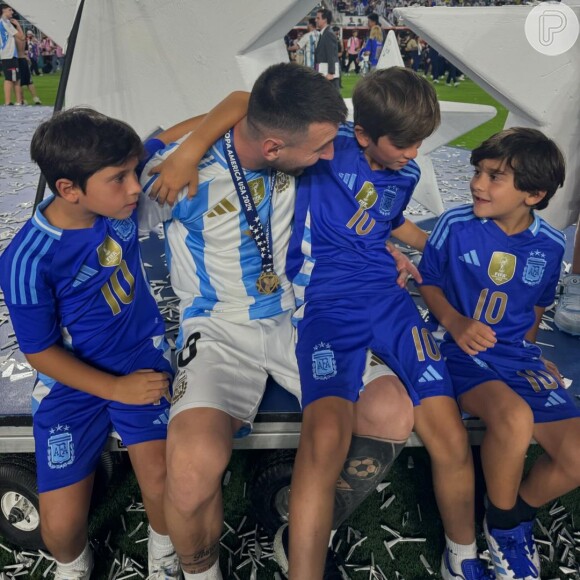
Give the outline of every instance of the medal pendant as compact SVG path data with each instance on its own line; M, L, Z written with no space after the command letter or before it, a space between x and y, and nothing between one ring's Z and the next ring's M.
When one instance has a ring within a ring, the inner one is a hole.
M280 282L279 278L275 272L261 272L261 273L256 283L256 286L259 293L264 294L272 294L279 288Z

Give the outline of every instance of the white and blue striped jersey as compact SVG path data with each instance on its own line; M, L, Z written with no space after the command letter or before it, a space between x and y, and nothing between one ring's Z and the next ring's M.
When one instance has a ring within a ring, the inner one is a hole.
M565 235L534 214L534 222L523 232L510 236L506 234L490 219L481 219L474 215L472 205L465 205L448 211L440 218L429 238L419 268L423 278L423 285L432 285L441 288L450 304L463 315L488 324L495 331L498 344L489 351L499 355L502 345L521 346L527 333L535 322L534 306L547 307L553 303L565 247ZM483 359L487 353L481 353Z
M276 292L268 295L259 293L256 286L262 265L260 254L253 239L226 162L223 138L220 138L205 155L198 167L199 186L196 195L188 200L186 189L181 191L173 208L159 205L147 196L157 176L149 176L148 171L163 160L177 144L173 143L157 151L146 164L141 174L141 182L144 193L139 205L139 224L141 230L150 230L163 221L165 225L166 252L172 287L180 300L181 320L197 316L218 317L238 322L275 316L294 307L294 299L291 286L285 274L286 254L294 211L295 193L294 177L268 169L244 172L263 226L269 222L272 237L274 268L280 279L280 287Z
M405 223L403 212L420 177L420 169L413 160L400 170L372 170L355 137L352 122L342 125L334 142L335 156L331 161L322 160L304 172L299 181L295 214L295 223L288 254L287 273L293 283L298 307L310 300L357 296L393 291L396 287L397 270L393 259L384 246L392 231Z
M140 255L135 212L129 219L120 220L98 217L91 228L64 230L49 224L42 212L53 200L52 196L38 206L34 215L15 236L0 258L0 283L21 351L26 354L38 353L54 345L61 346L73 352L75 356L93 366L118 375L124 375L143 368L140 361L148 349L165 351L164 323L147 281ZM36 387L33 408L54 384L54 380L40 376L41 388ZM170 370L169 358L165 368L155 370Z
M304 52L304 65L310 68L315 68L315 61L314 57L316 48L320 37L320 32L316 30L313 30L303 35L297 42L299 46Z
M0 19L0 60L17 58L17 50L15 40L14 38L18 31L8 19Z

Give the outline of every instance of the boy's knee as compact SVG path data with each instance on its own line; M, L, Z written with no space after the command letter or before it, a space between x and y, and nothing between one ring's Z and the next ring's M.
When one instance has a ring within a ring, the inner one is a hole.
M333 421L322 419L321 421L317 421L312 424L304 426L300 442L301 454L309 456L314 463L320 464L335 460L340 463L342 458L346 456L352 435L352 429L344 429L342 425L337 424Z
M531 441L534 425L534 419L532 410L523 400L519 404L499 407L486 422L487 429L492 430L503 440L512 445L521 445L527 447Z
M461 421L453 422L441 427L434 436L432 435L429 442L424 442L428 450L432 460L440 464L451 465L465 462L469 459L470 453L470 447L468 433Z
M82 535L86 535L87 525L86 519L80 514L71 512L63 515L62 510L55 511L53 510L41 510L40 519L40 529L42 538L46 544L50 544L51 540L58 539L59 542L67 544L72 542Z

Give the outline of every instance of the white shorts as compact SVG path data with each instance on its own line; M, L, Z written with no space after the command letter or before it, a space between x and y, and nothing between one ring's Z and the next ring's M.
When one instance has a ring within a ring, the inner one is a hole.
M295 329L291 322L291 313L287 312L272 318L253 320L243 323L214 318L199 317L185 320L182 326L184 348L177 354L177 371L174 382L170 420L184 410L195 408L213 408L223 411L232 417L240 420L245 424L236 436L242 436L249 433L263 397L268 376L300 400L300 383L295 351ZM377 377L394 374L387 366L369 351L363 381L365 386Z

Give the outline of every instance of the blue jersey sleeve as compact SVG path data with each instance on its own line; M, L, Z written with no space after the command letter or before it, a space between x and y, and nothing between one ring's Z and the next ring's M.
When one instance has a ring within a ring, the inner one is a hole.
M54 293L42 272L42 262L33 277L29 277L27 272L23 272L21 276L17 268L17 263L15 260L10 266L10 275L15 284L3 284L5 291L5 300L20 349L25 355L40 352L60 341L61 337L57 316L57 306L54 299Z
M419 270L423 279L422 285L430 285L442 288L448 261L448 236L440 237L439 227L443 220L443 216L437 223L426 244L421 261L419 265Z

